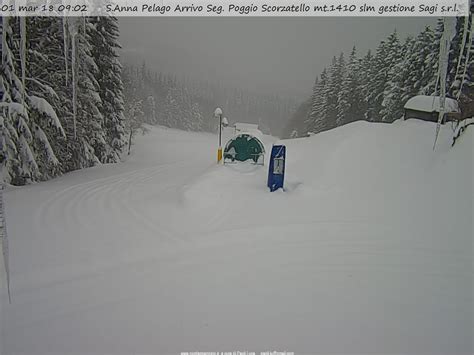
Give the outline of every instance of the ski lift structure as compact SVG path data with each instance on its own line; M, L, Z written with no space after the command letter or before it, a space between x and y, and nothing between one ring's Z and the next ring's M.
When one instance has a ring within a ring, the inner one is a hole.
M223 154L224 164L250 161L257 165L264 165L265 148L262 142L257 136L262 133L258 129L258 125L252 125L252 129L244 129L251 125L245 126L245 124L236 123L234 127L235 131L235 135L226 143Z

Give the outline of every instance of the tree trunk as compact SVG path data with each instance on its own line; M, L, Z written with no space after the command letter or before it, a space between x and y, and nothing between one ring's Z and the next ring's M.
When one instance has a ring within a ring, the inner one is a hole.
M131 151L131 147L132 139L133 131L131 128L130 132L128 146L128 154L129 156Z

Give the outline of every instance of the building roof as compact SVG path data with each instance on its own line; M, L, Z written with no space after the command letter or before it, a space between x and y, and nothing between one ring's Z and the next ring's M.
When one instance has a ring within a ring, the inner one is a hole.
M235 130L235 133L247 133L257 137L261 139L263 134L259 129L258 124L244 123L237 122L234 126Z
M420 95L412 97L408 100L404 107L406 109L419 111L426 112L440 112L440 96L426 96ZM445 112L461 112L457 101L450 98L445 98Z
M238 122L234 125L236 129L241 130L258 130L258 124L244 123L243 123Z

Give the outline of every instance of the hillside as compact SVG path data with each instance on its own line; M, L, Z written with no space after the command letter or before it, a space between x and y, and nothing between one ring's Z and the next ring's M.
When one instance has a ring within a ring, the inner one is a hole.
M6 304L6 292L2 289L1 354L128 354L133 353L174 354L184 351L293 351L297 353L337 353L472 354L473 312L473 130L468 130L452 149L450 127L443 127L435 152L432 148L436 124L418 121L398 121L391 125L357 122L307 138L281 141L287 145L286 191L268 192L266 186L267 168L247 164L215 166L215 135L151 127L149 134L139 138L131 156L123 164L102 166L70 173L54 180L20 188L10 187L6 193L6 209L9 234L13 305ZM276 138L264 136L267 154Z

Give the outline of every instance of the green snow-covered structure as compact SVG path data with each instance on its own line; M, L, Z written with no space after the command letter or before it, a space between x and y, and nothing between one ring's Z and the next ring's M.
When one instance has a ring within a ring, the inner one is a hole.
M260 140L252 134L247 133L243 133L237 135L228 141L225 147L223 157L224 155L224 163L234 162L238 161L243 162L243 161L252 160L255 164L264 165L264 157L265 151L264 146Z

